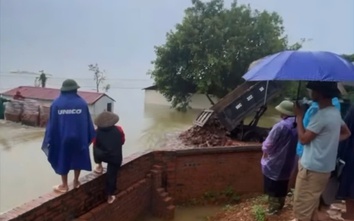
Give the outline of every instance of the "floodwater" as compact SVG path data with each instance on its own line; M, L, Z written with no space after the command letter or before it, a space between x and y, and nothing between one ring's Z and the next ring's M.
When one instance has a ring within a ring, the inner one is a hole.
M175 216L174 221L204 221L209 220L208 218L215 215L220 212L222 211L222 207L218 206L204 206L202 207L177 207L175 211ZM141 221L164 221L161 219L153 217L150 215L147 216L141 219Z
M52 186L56 185L60 181L60 177L55 175L44 154L40 148L44 132L43 129L27 127L27 128L14 124L4 124L3 121L0 125L0 213L15 207L52 190ZM114 89L109 93L116 101L115 106L115 110L119 115L121 119L119 123L125 131L127 140L123 150L124 157L140 151L151 149L158 148L158 142L163 140L165 134L167 133L186 129L191 126L199 111L190 111L187 113L179 113L167 107L148 105L144 105L144 92L140 89ZM268 116L263 117L259 125L266 126L271 126L275 120L273 112L269 111Z

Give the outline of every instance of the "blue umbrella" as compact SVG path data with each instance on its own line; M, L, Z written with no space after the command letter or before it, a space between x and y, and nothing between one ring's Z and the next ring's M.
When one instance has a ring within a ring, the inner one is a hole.
M247 81L266 81L277 80L286 81L290 80L301 81L336 81L334 82L343 81L354 81L354 65L335 53L329 52L295 51L283 51L263 58L254 65L243 77Z

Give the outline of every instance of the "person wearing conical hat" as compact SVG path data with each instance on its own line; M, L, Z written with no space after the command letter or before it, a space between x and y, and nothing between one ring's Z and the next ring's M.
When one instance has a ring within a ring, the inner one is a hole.
M288 185L295 163L296 151L297 135L296 128L293 127L295 120L294 115L294 105L292 101L283 100L275 109L280 113L281 121L274 125L266 139L262 144L263 156L261 161L263 176L264 174L264 190L268 197L268 215L276 214L280 212L284 206L286 197L288 192Z
M94 148L93 150L95 163L98 164L94 172L100 174L103 172L102 162L107 163L106 180L106 184L105 191L107 195L107 201L110 205L116 199L115 194L117 187L117 174L120 167L122 163L122 147L125 142L125 135L123 130L121 126L116 125L119 120L119 116L111 112L105 111L98 115L94 122L97 127L96 132L96 137L94 141Z
M61 175L62 183L59 185L53 187L55 192L64 193L69 190L68 181L68 175L69 171L74 170L74 179L73 184L75 189L80 187L79 177L81 170L92 171L89 151L89 147L95 135L94 127L87 103L85 100L80 97L77 93L79 86L75 80L67 79L62 83L61 92L58 98L54 100L50 108L50 114L46 129L44 140L42 146L42 150L45 152L52 167L57 174Z

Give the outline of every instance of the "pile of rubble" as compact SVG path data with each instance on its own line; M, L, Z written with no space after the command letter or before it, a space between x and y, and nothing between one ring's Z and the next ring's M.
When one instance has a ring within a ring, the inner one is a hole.
M218 147L225 146L239 146L244 145L247 143L235 140L228 136L229 133L216 117L211 117L208 121L203 127L195 126L192 127L186 131L182 132L179 137L182 141L184 145L189 146L203 147L220 146Z
M39 122L39 126L41 127L45 127L49 119L50 109L50 107L48 106L42 106L42 104L39 108L39 117L40 115Z
M21 117L23 110L23 101L18 100L14 100L10 102L8 102L6 103L5 110L5 116L6 120L14 122L19 122L21 121Z
M39 111L40 103L35 100L31 100L29 99L24 101L23 110L23 112L21 118L21 122L26 125L31 126L38 126L39 120Z
M26 100L12 100L11 102L7 102L6 104L5 111L5 119L8 121L16 122L20 122L25 125L32 126L41 126L41 127L45 126L49 118L49 107L42 106L38 101L29 99L24 99Z

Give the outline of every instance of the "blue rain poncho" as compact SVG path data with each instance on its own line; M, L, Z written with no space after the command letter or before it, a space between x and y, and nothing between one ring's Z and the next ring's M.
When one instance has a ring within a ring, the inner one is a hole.
M50 115L45 134L44 140L42 146L42 150L46 153L49 162L57 174L66 175L71 170L84 170L91 171L91 164L89 152L89 147L95 135L95 131L86 101L85 101L75 92L62 92L60 96L52 103L50 110Z

